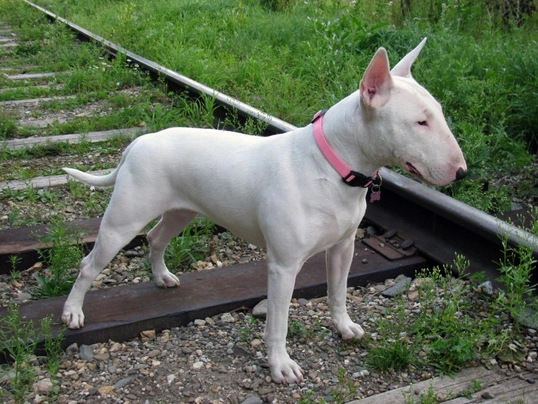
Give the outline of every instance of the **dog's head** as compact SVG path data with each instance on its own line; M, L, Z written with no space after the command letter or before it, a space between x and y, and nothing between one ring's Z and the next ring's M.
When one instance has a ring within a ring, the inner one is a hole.
M360 102L365 116L374 117L376 122L384 122L376 135L378 143L387 149L386 159L388 163L399 166L426 183L434 185L444 185L466 176L467 166L461 150L447 124L441 106L430 93L414 80L411 74L411 66L426 42L425 38L418 46L404 57L391 71L386 50L381 47L373 57L360 83Z

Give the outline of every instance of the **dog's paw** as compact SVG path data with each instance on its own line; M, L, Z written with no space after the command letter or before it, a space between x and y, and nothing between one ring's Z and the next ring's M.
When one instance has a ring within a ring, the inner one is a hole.
M364 335L364 331L361 326L351 321L348 325L341 330L339 330L340 334L341 334L343 339L345 339L362 338Z
M303 372L299 365L289 357L284 360L278 361L277 363L270 365L271 369L271 376L274 382L278 383L291 384L299 383L303 381Z
M157 276L154 277L154 280L157 286L162 288L177 287L181 284L177 276L168 271L166 271L163 275Z
M364 331L360 325L355 323L346 315L347 318L337 321L333 320L339 333L340 333L343 339L363 338L364 334Z
M75 310L64 308L62 316L62 321L66 324L69 329L81 329L84 325L84 315L82 310Z

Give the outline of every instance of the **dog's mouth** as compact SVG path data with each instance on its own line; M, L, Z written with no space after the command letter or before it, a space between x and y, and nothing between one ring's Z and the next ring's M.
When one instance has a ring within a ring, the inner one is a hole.
M411 163L407 162L405 164L405 168L408 172L421 178L422 178L422 176L421 174Z
M412 164L408 162L405 163L405 168L408 172L414 176L420 181L426 184L431 185L437 185L431 181L430 181L424 177L420 171Z

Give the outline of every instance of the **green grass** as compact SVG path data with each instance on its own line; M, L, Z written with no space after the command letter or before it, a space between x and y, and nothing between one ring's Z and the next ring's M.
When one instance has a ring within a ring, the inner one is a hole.
M476 293L475 285L484 280L477 276L472 277L470 282L464 281L469 263L464 257L457 255L451 267L424 269L417 273L416 290L420 309L403 295L386 313L375 320L376 336L364 342L368 351L367 362L369 366L382 372L403 370L411 366L416 368L433 369L441 374L455 374L464 367L486 359L507 354L514 358L522 353L510 351L509 345L522 337L522 316L538 312L538 300L533 293L536 286L530 283L534 261L532 256L533 246L512 248L505 242L504 256L500 264L502 276L500 280L505 286L490 296L483 294L480 298L468 299L471 294ZM536 236L538 230L535 226L528 231ZM507 327L511 322L514 326Z
M34 298L46 298L66 295L71 289L76 277L76 273L80 263L84 255L84 248L82 242L82 235L80 231L76 229L68 227L66 223L58 219L53 219L47 229L47 233L40 241L48 246L38 251L43 263L47 268L45 272L35 275L38 285L32 293Z
M460 2L451 0L441 3L429 0L412 0L410 10L402 10L400 2L373 1L356 3L322 0L303 2L292 0L254 0L216 1L186 0L179 2L158 1L150 3L138 0L85 2L80 0L65 2L51 0L45 5L59 14L135 52L296 125L306 125L315 111L330 105L357 89L362 73L378 46L386 46L393 64L427 35L429 40L414 69L414 76L443 104L446 116L465 153L471 175L469 179L446 188L445 192L488 212L509 209L511 195L509 190L487 189L492 178L519 171L530 162L537 147L538 60L531 51L538 39L538 16L521 14L511 5L512 19L503 20L502 13L493 6L497 1ZM55 54L49 63L67 67L77 63ZM51 34L51 38L68 41L69 34ZM89 77L74 84L74 88L83 88ZM0 7L0 16L5 15L7 8ZM27 57L33 49L23 50ZM4 5L18 2L9 0Z
M210 241L214 233L215 225L210 221L203 218L199 218L185 228L181 234L173 238L170 243L165 252L165 262L169 268L177 269L184 268L189 268L190 265L204 259L210 251Z
M7 376L0 387L0 401L5 402L25 403L38 376L36 371L37 365L43 365L47 372L44 376L48 376L52 383L53 387L47 398L49 402L54 402L60 387L57 378L57 373L62 361L63 353L61 345L65 328L60 328L58 335L53 336L52 327L55 321L52 316L48 316L40 321L37 327L32 321L27 321L20 313L17 305L11 304L8 308L8 312L6 316L0 318L0 352L13 362L0 365L0 375ZM35 351L41 339L45 356L36 358Z

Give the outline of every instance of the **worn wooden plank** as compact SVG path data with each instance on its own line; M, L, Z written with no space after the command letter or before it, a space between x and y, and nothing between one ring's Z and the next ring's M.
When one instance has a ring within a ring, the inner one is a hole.
M62 72L47 72L43 73L27 73L11 75L7 75L8 80L19 80L36 79L49 77L53 77L57 75L64 73Z
M41 241L47 232L47 226L41 225L14 229L0 230L0 273L8 273L13 269L12 265L11 257L14 256L18 258L16 269L20 271L27 269L36 263L39 259L38 249L50 247ZM101 222L101 218L96 218L66 223L69 229L75 229L82 234L82 242L91 247L95 241L99 227ZM143 243L142 232L139 236L126 246L126 248L132 248Z
M86 317L85 327L79 330L68 330L65 335L64 346L74 342L88 344L110 340L121 341L137 337L142 330L149 329L159 330L184 325L197 318L203 318L242 307L251 307L267 296L267 271L265 261L258 261L210 271L194 272L183 274L180 278L181 284L179 288L159 289L151 282L91 291L87 294L84 306ZM380 255L365 250L358 240L356 256L352 265L348 282L349 286L365 285L369 282L376 282L402 274L410 276L426 265L426 260L419 256L409 258L399 261L388 261ZM309 259L298 276L293 296L298 297L312 298L326 295L325 255L321 253ZM60 317L65 297L26 303L19 306L21 315L27 320L36 324L44 317L53 315L59 323L53 327L53 334L58 331ZM0 312L0 317L7 314L4 307ZM367 258L367 263L363 263L363 258Z
M48 85L44 84L44 85L31 86L32 89L33 88L47 89L54 90L59 90L65 87L65 86L61 84L53 85ZM9 91L13 91L22 92L26 90L24 89L30 88L29 86L22 86L18 87L8 87L0 89L0 93L4 93ZM20 69L17 67L10 67L6 68L0 68L0 71L4 70L5 71L14 71Z
M78 96L74 95L69 95L65 96L60 96L46 97L31 99L13 100L0 102L0 107L4 106L17 105L34 104L38 104L43 102L54 101L58 101L70 99L74 99Z
M535 380L536 376L528 372L524 372L507 376L498 370L489 370L483 367L466 368L453 377L447 376L437 377L362 399L353 401L347 404L405 404L411 398L416 401L425 396L432 389L439 402L454 404L479 403L484 401L497 404L511 402L520 399L522 403L538 403L538 385L527 382L523 379ZM484 396L487 392L490 399L485 400Z
M5 147L12 150L31 147L44 144L51 143L65 142L70 144L79 143L83 140L91 143L104 141L116 136L124 136L139 135L147 132L148 128L138 127L132 127L134 128L115 129L103 131L99 131L84 133L71 134L51 136L37 137L9 140L0 142L0 148Z

